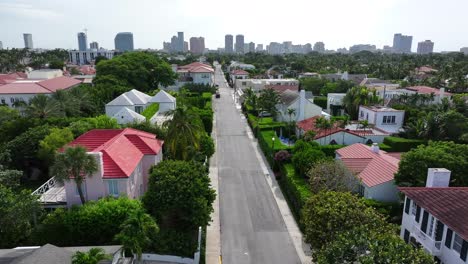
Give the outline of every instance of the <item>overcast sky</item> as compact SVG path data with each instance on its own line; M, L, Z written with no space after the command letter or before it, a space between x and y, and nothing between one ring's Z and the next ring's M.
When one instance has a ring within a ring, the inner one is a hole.
M162 41L168 41L178 31L184 31L186 40L193 36L204 36L206 48L214 49L224 46L224 34L244 34L246 42L261 43L265 45L271 42L291 41L295 44L313 43L323 41L327 49L347 48L354 44L375 44L379 49L384 45L392 45L393 33L400 33L413 36L412 51L416 50L417 42L429 39L435 42L434 51L454 51L468 45L468 21L467 16L468 0L293 0L131 0L0 0L0 39L5 47L24 47L22 33L32 33L35 48L77 48L77 32L88 29L88 42L97 41L101 47L114 48L113 40L117 32L133 31L135 48L162 48Z

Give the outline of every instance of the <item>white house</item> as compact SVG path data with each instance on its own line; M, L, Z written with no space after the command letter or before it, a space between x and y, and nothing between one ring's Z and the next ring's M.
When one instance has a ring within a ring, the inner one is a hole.
M342 115L344 114L343 103L343 99L346 95L346 93L330 93L328 94L327 95L327 107L326 112L332 115Z
M429 168L426 187L400 187L399 189L405 196L405 204L402 218L401 231L400 235L406 242L418 247L421 246L425 251L433 256L438 263L449 264L464 264L468 263L467 259L468 249L468 187L449 187L450 177L450 171L443 168Z
M204 63L198 62L194 62L187 65L177 66L179 65L172 65L173 71L178 74L178 79L173 87L169 88L176 90L184 85L189 83L210 85L214 85L214 69L209 65Z
M63 76L63 74L62 70L58 69L42 69L38 70L34 70L27 73L28 79L50 79L59 77Z
M234 83L234 88L244 90L248 88L252 88L255 92L259 92L259 91L272 86L289 86L294 87L294 89L298 90L299 82L298 80L294 79L236 79Z
M105 106L106 115L110 117L114 117L114 115L120 111L124 107L125 107L139 114L141 114L148 105L148 103L151 98L152 97L135 89L124 93L114 99Z
M385 131L389 133L397 133L402 128L404 119L405 111L403 110L397 110L389 107L375 106L359 106L359 113L358 120L361 121L366 120L377 128Z
M148 101L151 103L158 103L159 105L159 110L157 110L161 113L164 113L168 111L174 110L176 107L176 98L175 98L165 91L161 90L153 97Z
M128 128L124 129L98 129L92 130L82 135L69 144L67 146L74 146L79 145L85 147L90 155L94 156L98 165L98 171L93 174L92 177L87 177L82 186L86 200L96 200L103 197L125 195L131 198L137 198L143 195L147 188L149 173L149 169L161 161L163 156L162 151L163 141L157 139L156 135L133 129ZM65 181L66 203L68 207L77 204L81 204L80 198L74 180Z
M237 70L233 70L230 74L232 84L233 83L234 83L236 79L247 79L249 77L249 73L247 71L239 69L235 69Z
M306 98L306 93L303 89L299 92L287 89L279 94L280 99L280 103L276 106L278 113L277 120L283 122L290 122L290 117L288 113L288 109L294 109L295 113L291 116L291 120L297 122L301 121L308 118L322 114L322 108L319 106L314 104L312 98Z
M379 149L378 145L375 142L371 147L358 143L336 150L336 159L342 161L344 165L349 171L351 173L356 176L359 181L359 186L358 190L359 194L366 198L386 202L394 202L399 201L399 199L397 187L394 182L394 174L398 171L399 159L399 154L392 153L392 154L386 152Z
M404 89L399 90L400 94L412 95L414 94L429 95L433 94L434 97L430 104L438 104L442 103L442 98L446 98L450 99L453 94L445 91L445 88L441 88L439 89L431 87L425 86L411 86L413 87L408 87Z
M230 72L235 69L240 69L244 70L255 69L255 66L251 64L247 64L239 62L233 61L231 61L230 65L228 67L228 72Z

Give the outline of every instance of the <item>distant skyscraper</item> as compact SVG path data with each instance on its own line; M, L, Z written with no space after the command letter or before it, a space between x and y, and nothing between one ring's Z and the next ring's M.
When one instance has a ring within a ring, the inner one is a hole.
M229 35L225 35L225 53L233 53L234 49L233 51L233 36L228 34Z
M363 51L367 51L374 52L376 51L376 47L375 45L367 44L356 44L358 45L354 45L349 48L349 52L351 53L355 53Z
M171 47L170 51L173 52L177 52L178 50L178 40L177 36L173 36L171 39Z
M4 49L3 48L3 44L1 40L0 42L0 50Z
M305 44L303 48L304 52L304 53L308 53L312 52L312 45L310 43L306 43L308 44Z
M78 50L81 51L86 51L88 46L87 41L87 37L86 33L82 32L80 32L77 34L78 42Z
M314 46L313 50L317 52L321 53L325 52L325 44L322 42L316 42L314 45Z
M133 33L129 32L121 32L117 34L114 40L115 44L115 49L119 51L133 51L134 49L133 37Z
M284 41L283 44L283 49L284 49L283 53L291 53L293 52L292 41Z
M93 42L91 42L90 45L90 49L99 49L99 46L97 42L95 41Z
M393 46L393 51L397 53L411 53L412 39L414 37L410 36L403 35L400 33L396 33L395 35L394 33Z
M163 42L163 50L167 51L171 51L172 50L171 46L171 42Z
M262 52L263 50L263 44L257 44L256 52L257 51L258 52Z
M184 32L178 32L177 35L177 40L178 42L177 51L182 52L186 51L185 50L184 43L185 42L184 39Z
M420 42L418 43L417 52L419 54L429 54L433 52L434 42L433 42L430 40L426 40L422 42Z
M204 38L202 37L194 37L190 38L190 52L194 53L195 54L201 54L204 52L205 48Z
M32 34L28 33L24 33L23 35L24 39L24 44L25 48L29 49L33 49L34 48L33 45Z
M183 50L183 52L188 52L189 48L189 43L186 41L184 41Z
M460 47L460 52L465 53L463 54L468 55L468 47L462 47L461 49Z
M249 48L248 51L252 53L256 52L255 51L255 43L254 42L250 42L249 44Z
M242 53L240 54L244 53L244 36L242 35L236 35L235 52L238 53Z

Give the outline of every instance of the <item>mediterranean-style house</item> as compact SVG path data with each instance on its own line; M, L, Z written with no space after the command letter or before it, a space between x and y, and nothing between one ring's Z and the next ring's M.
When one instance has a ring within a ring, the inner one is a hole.
M400 153L388 153L379 149L378 145L375 143L371 146L358 143L336 150L336 159L341 161L351 174L355 175L359 182L358 190L359 194L366 198L386 202L394 202L399 201L399 199L397 187L394 182L394 175L398 170L400 158Z
M468 263L467 259L468 249L468 187L449 187L450 175L450 171L443 168L429 168L426 187L400 187L399 189L405 196L405 200L400 235L406 242L418 247L422 247L425 251L433 256L438 263L449 264L464 264Z
M93 156L96 160L98 165L98 170L90 177L86 177L83 183L82 188L86 200L97 200L103 197L125 195L130 198L137 198L143 195L147 188L149 173L150 168L162 161L163 157L162 149L163 141L159 139L153 134L129 128L124 129L94 129L82 135L64 147L81 146L86 148L88 154ZM61 184L53 178L52 178L32 194L40 195L40 201L44 207L51 208L65 206L69 207L76 204L81 204L80 199L75 181L71 179Z
M367 121L376 128L380 129L389 133L398 133L401 128L402 128L404 120L405 112L404 110L397 110L389 107L375 106L360 106L358 120L361 121Z

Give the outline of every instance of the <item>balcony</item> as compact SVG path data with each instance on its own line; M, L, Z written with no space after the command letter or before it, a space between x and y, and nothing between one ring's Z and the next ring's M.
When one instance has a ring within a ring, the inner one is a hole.
M426 234L415 224L414 223L413 228L411 234L421 245L423 247L432 255L435 256L440 256L441 252L441 245L442 241L437 241L433 240L433 238Z
M64 207L66 204L66 194L64 185L55 180L54 176L32 193L32 195L38 196L38 199L42 206L46 208Z

